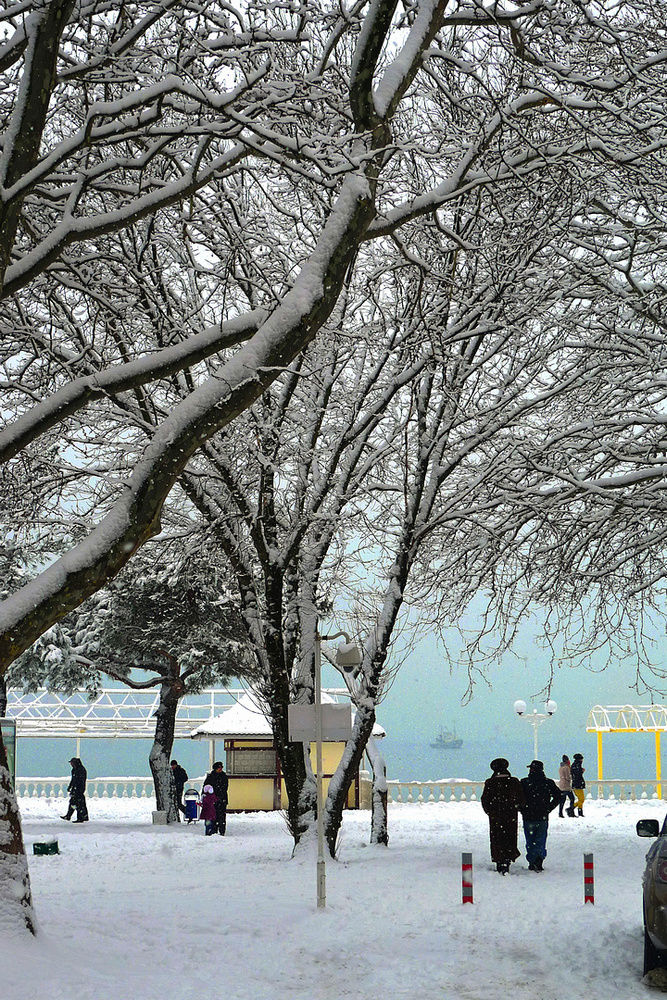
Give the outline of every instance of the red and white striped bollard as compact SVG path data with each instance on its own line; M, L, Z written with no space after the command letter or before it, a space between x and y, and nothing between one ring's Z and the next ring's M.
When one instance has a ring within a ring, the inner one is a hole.
M584 853L584 903L590 903L594 905L594 898L595 894L594 887L594 855L591 853Z
M462 903L473 903L473 872L472 853L464 853L462 855Z

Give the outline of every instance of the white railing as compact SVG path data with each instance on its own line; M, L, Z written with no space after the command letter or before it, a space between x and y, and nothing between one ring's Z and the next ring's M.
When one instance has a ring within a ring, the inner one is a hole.
M475 801L480 799L484 785L484 781L475 781L457 780L447 781L403 782L395 780L387 780L388 802L420 803L424 802Z
M485 781L475 781L455 780L449 781L403 782L395 780L387 781L389 802L398 803L451 802L452 801L480 801ZM601 781L591 780L586 782L586 798L617 800L624 801L629 800L667 798L667 778L662 784L653 779L606 779ZM658 794L659 787L662 794Z
M92 799L117 798L149 798L155 795L154 782L152 777L100 777L87 780L86 795ZM36 798L68 798L68 786L72 778L68 777L17 777L16 782L17 797ZM193 787L200 792L204 780L204 776L187 781L186 788Z
M387 780L388 798L389 803L414 803L464 801L474 802L480 800L485 781L452 780L448 781L403 782L396 780ZM606 779L587 781L586 798L624 801L667 798L667 779L661 784L654 779ZM155 795L153 779L148 777L100 777L87 780L87 796L93 799L114 798L148 798ZM67 777L20 777L15 780L18 797L37 798L64 798L68 796L67 788L71 778ZM194 787L200 792L204 780L203 776L188 781L186 787ZM662 795L658 794L659 787Z

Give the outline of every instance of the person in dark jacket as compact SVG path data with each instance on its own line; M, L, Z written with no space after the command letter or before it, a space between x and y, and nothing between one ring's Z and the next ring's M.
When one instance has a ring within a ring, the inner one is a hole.
M75 822L80 823L88 821L89 817L85 797L87 777L87 772L82 762L78 757L73 757L69 762L72 766L71 779L68 789L70 797L67 813L60 818L66 820L70 820L73 813L76 809L77 815Z
M214 762L211 772L206 776L204 784L212 786L214 792L217 797L215 804L217 833L224 836L226 831L226 815L228 796L228 777L224 770L222 762Z
M585 781L583 776L585 769L583 766L583 755L579 753L574 754L571 766L571 777L572 787L575 797L575 808L577 809L579 818L584 816L583 809L585 794Z
M545 777L543 761L534 760L528 765L529 775L521 781L525 802L523 809L523 824L526 843L526 855L529 865L529 870L539 872L543 871L543 861L547 854L548 815L560 802L561 796L559 788L553 780Z
M175 786L177 806L180 811L185 814L186 810L182 800L185 783L188 779L188 775L184 768L174 759L170 764Z
M518 811L524 807L525 801L521 784L518 778L511 776L507 758L495 758L490 764L493 775L485 781L481 799L482 806L489 819L490 852L492 861L496 863L496 870L503 875L509 873L510 865L521 855L517 845L518 829Z

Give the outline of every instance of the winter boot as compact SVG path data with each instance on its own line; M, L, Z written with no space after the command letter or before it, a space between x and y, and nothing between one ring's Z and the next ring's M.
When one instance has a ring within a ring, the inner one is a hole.
M571 807L567 809L567 815L570 817L574 818L575 816L575 812L574 807Z
M584 815L583 810L582 808L578 808L578 815L579 817L583 817Z
M543 858L539 858L535 860L534 865L534 870L538 872L542 872L543 870Z

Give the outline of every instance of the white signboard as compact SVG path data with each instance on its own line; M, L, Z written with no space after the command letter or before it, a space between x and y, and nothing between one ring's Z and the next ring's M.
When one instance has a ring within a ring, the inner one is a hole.
M352 732L352 717L350 704L336 704L326 703L321 705L322 713L322 740L328 742L342 742L350 739ZM310 742L316 740L316 722L314 705L289 705L288 710L289 738L295 742Z

